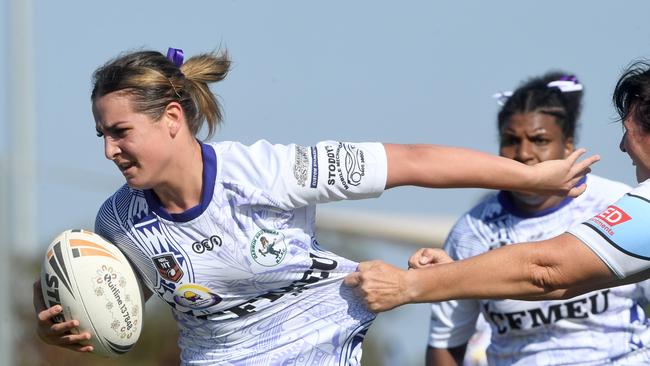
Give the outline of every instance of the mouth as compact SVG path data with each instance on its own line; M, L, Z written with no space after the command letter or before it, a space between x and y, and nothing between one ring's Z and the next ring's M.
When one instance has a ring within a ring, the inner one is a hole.
M131 162L115 162L115 163L118 168L122 173L122 174L126 174L129 169L135 166L135 163Z

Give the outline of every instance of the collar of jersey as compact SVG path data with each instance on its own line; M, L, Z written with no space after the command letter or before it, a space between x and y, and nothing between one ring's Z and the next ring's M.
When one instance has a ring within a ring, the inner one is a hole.
M193 220L202 214L207 208L213 197L216 175L216 168L217 164L215 151L211 146L198 141L201 147L202 158L203 162L202 183L202 193L201 200L199 204L181 213L169 213L165 210L156 194L152 190L148 189L143 191L146 200L151 210L164 219L176 222L185 222Z
M514 201L510 192L508 191L499 191L497 198L498 201L504 209L504 210L513 215L518 217L525 218L530 218L541 217L555 212L559 210L567 205L572 202L573 198L567 197L558 204L543 210L535 212L525 212L519 209L515 206ZM586 182L586 175L577 183L577 187L578 186Z

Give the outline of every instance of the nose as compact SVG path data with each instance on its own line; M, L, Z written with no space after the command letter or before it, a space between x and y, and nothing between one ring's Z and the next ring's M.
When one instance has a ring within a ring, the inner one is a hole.
M619 148L622 152L626 153L627 152L625 146L625 139L627 134L627 130L623 135L621 139L619 144Z
M111 138L104 136L104 143L105 157L109 160L115 160L118 155L120 151L119 147L116 142L111 139Z
M532 150L532 144L524 138L517 146L515 152L515 160L524 163L529 163L534 157Z

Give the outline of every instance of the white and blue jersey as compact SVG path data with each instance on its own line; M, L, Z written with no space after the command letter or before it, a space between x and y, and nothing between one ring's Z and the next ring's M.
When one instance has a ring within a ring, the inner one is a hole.
M387 172L386 153L381 143L352 144L327 141L308 147L293 145L272 145L264 140L248 146L232 142L201 144L203 161L203 190L200 204L180 214L169 214L152 191L131 189L125 185L105 202L97 216L96 231L118 246L136 267L145 285L172 307L180 332L181 364L191 365L360 365L361 342L374 317L341 281L347 274L356 270L357 263L321 249L315 239L315 204L344 199L358 199L379 196L385 188Z
M577 237L593 250L609 267L620 279L650 268L650 236L647 231L650 226L650 180L647 180L606 208L600 213L587 221L570 229L569 232Z
M481 313L490 326L492 337L486 353L489 365L599 365L619 363L639 350L645 351L650 344L650 328L644 309L650 297L650 282L595 291L572 299L545 301L491 300L463 300L433 303L429 346L436 348L451 348L465 344L474 332L477 318ZM474 256L505 245L543 240L562 234L575 223L582 222L605 209L617 198L622 196L631 189L623 184L589 174L586 193L574 199L568 198L554 208L532 215L519 212L514 206L510 195L506 191L491 195L467 213L456 223L444 246L450 256L457 260Z

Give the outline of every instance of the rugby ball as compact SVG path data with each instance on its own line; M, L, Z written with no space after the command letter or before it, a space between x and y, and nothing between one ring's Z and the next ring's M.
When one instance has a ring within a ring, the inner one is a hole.
M76 332L89 332L92 337L85 344L94 346L93 353L108 357L114 357L128 352L138 340L143 323L143 293L135 273L127 259L117 247L91 231L81 230L67 230L56 237L48 247L41 271L41 282L44 300L47 308L60 304L64 310L53 321L60 322L76 319L80 322Z

